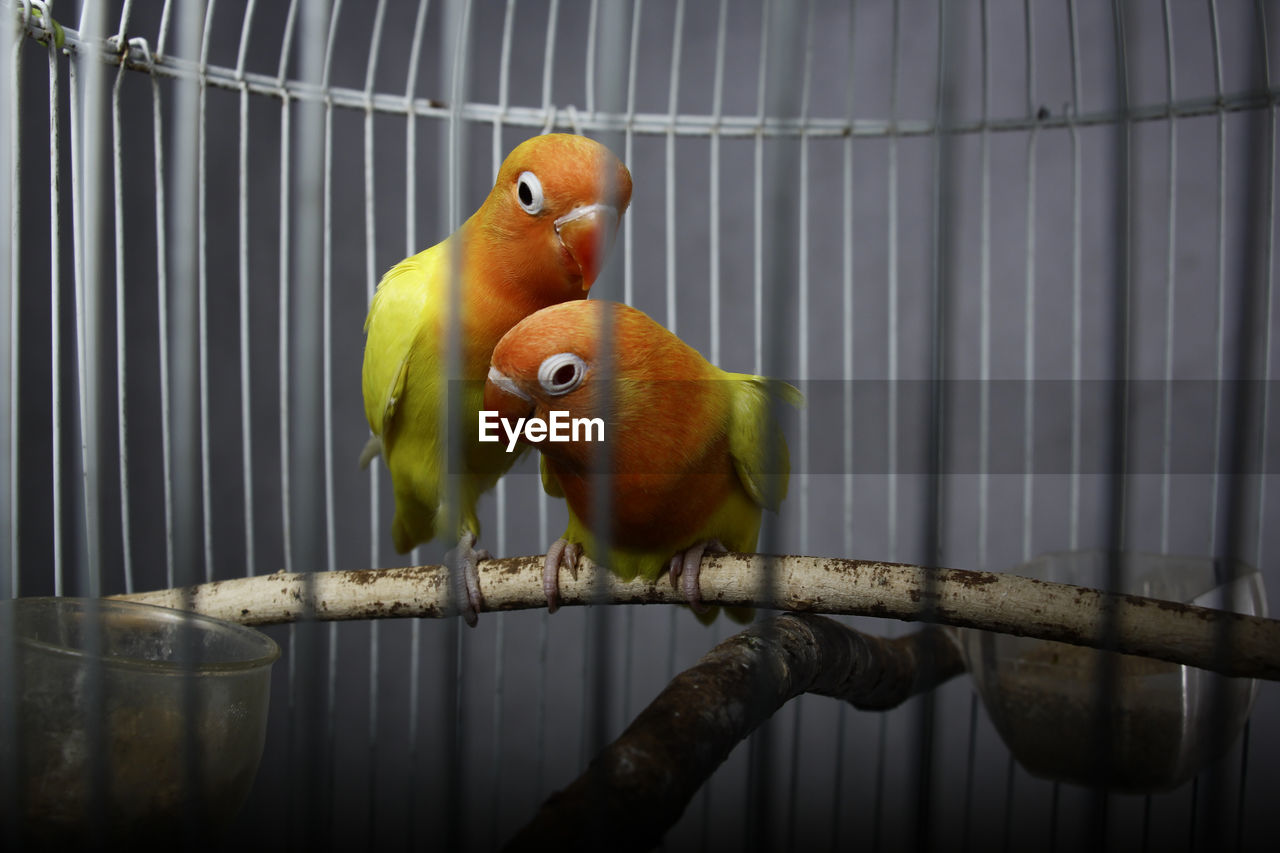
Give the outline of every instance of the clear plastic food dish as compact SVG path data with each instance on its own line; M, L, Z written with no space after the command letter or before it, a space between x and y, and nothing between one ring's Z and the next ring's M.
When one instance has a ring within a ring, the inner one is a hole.
M55 849L86 843L143 845L204 839L234 817L252 785L265 743L271 665L279 655L278 644L261 632L225 621L142 604L78 598L23 598L0 601L0 646L13 670L0 683L17 688L8 701L16 729L0 733L0 765L10 768L3 787L18 786L4 795L4 823L17 827L24 844Z
M1014 756L1033 776L1136 793L1170 790L1184 783L1236 741L1257 693L1252 679L1222 678L1206 670L1130 655L1117 656L1115 687L1104 716L1099 709L1101 652L1083 647L967 629L960 634L970 674L992 722ZM1217 584L1213 560L1206 558L1124 553L1123 592L1264 616L1267 610L1262 574L1239 563L1229 590ZM1071 552L1045 555L1010 570L1009 574L1097 588L1105 586L1106 555L1100 552ZM1223 703L1217 706L1215 685L1224 684Z

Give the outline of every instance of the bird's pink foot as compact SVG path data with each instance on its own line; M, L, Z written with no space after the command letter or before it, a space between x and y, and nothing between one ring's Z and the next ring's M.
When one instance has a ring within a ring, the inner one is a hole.
M459 612L469 627L475 627L478 620L478 612L485 606L479 585L478 562L491 559L491 554L485 549L475 549L476 535L473 531L465 530L460 537L457 548L446 554L446 564L454 570L455 590Z
M559 608L560 600L558 575L561 567L567 568L574 579L578 576L578 562L581 555L581 546L560 537L549 549L545 557L543 577L543 589L547 601L549 613L553 613Z
M700 565L704 552L725 553L726 549L717 539L696 542L684 551L676 553L670 560L669 571L672 587L681 588L691 609L698 614L706 613L708 609L702 602L699 585Z

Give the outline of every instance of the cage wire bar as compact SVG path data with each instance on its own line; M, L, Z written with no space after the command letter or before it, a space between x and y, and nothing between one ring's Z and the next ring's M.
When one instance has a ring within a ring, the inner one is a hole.
M0 510L0 547L4 548L9 565L0 571L0 598L6 599L18 596L18 539L17 464L18 408L16 394L19 362L18 288L19 276L19 221L21 160L18 129L21 106L20 55L23 46L16 17L8 14L0 23L0 37L5 48L0 49L0 89L3 93L7 129L0 137L0 223L0 233L6 236L0 244L0 266L3 284L0 290L0 381L4 388L4 411L0 418L0 500L6 505ZM11 689L0 690L0 748L15 753L21 737L17 721L19 707ZM15 628L0 623L0 686L12 684L16 680L17 664ZM0 769L0 796L7 802L16 802L21 781L20 769L12 761ZM0 843L16 848L18 829L8 822L0 831Z
M1276 124L1274 8L1265 3L947 2L557 3L383 0L355 3L5 3L0 148L0 263L7 286L0 298L0 554L0 599L41 594L93 596L257 574L441 562L449 542L391 555L389 476L354 469L366 433L358 397L363 315L383 270L445 237L482 199L507 150L545 130L588 133L621 155L635 178L634 198L594 297L635 304L725 368L796 380L811 406L783 420L792 454L791 497L763 525L759 548L1005 571L1047 550L1122 549L1214 557L1229 582L1240 558L1276 585L1271 405ZM267 746L254 790L232 829L275 842L496 848L673 677L735 628L697 626L683 609L484 614L474 632L453 621L268 628L283 647ZM1245 734L1217 763L1178 790L1134 798L1031 777L1004 747L966 679L957 679L896 711L871 715L808 696L794 701L728 759L667 836L671 848L842 847L863 838L873 849L1123 845L1266 849L1280 831L1266 794L1280 783L1280 691L1263 681ZM481 513L495 556L540 553L558 534L565 512L540 489L535 465L523 463L500 481ZM0 632L0 727L14 744L14 639ZM1175 395L1193 381L1213 383L1208 424L1189 425ZM1024 436L1016 477L997 467L1009 435L1006 417ZM1061 455L1041 456L1031 438L1060 425ZM1208 469L1179 467L1189 440L1209 448ZM901 633L897 624L862 616L842 621L879 635ZM1003 411L998 386L1013 379L1025 390L1017 411ZM880 383L883 407L860 408L862 391ZM1135 394L1159 381L1153 416ZM20 780L6 767L0 785L10 803ZM1111 559L1108 586L1120 588L1126 563ZM884 456L868 468L859 449L879 442Z

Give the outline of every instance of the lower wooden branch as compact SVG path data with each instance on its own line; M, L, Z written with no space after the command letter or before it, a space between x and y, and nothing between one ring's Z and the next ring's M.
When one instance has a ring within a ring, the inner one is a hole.
M662 835L676 822L697 790L733 749L793 697L807 692L836 697L863 709L886 710L964 671L958 649L938 629L927 629L905 638L889 639L864 634L819 615L788 614L754 625L719 645L691 668L677 676L616 740L601 752L577 781L548 799L531 822L508 843L507 850L648 850L660 843Z

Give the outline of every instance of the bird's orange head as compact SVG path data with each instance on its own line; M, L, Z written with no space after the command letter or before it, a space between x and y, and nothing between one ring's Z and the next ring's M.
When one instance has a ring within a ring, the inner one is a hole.
M545 418L550 410L564 410L580 416L599 416L606 406L619 413L646 404L646 400L680 385L704 379L714 370L699 354L645 314L624 304L594 300L577 300L546 307L526 317L509 330L494 348L484 394L484 407L510 419L534 414ZM613 388L602 382L610 353L604 351L606 315L611 322L607 337L612 355Z
M519 281L546 291L529 295L546 304L584 296L599 274L631 198L632 182L628 169L607 147L589 138L570 134L548 134L530 138L513 149L502 165L492 191L476 216L485 251L497 252L506 268L520 270Z
M596 301L577 300L554 305L536 312L523 319L504 335L494 350L484 392L485 409L498 411L501 417L511 419L537 414L544 417L550 408L566 409L582 400L584 382L595 372L598 341L599 312L608 304Z

